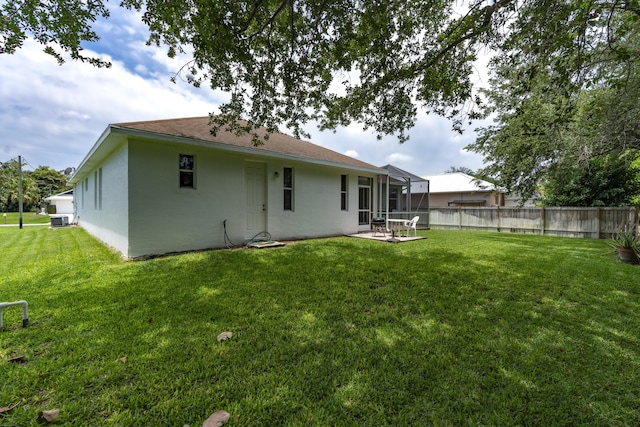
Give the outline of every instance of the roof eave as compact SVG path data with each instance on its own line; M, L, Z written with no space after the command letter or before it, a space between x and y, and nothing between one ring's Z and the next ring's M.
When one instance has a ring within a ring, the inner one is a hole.
M373 173L379 175L388 175L386 170L375 166L369 167L330 161L285 153L268 151L255 148L236 146L228 144L183 137L136 129L115 125L109 125L104 131L77 168L69 181L72 186L83 180L98 164L118 147L126 138L130 137L199 146L271 158L285 159L313 164L352 170L367 173Z
M91 171L96 166L114 150L124 139L124 134L122 138L109 138L113 135L119 133L113 131L114 127L109 124L76 169L69 181L69 185L74 185L83 180Z
M124 134L128 136L144 139L159 140L169 142L212 148L238 153L248 154L271 158L285 159L320 165L343 168L382 175L387 175L387 170L373 166L371 168L345 163L336 162L279 152L264 150L256 148L239 146L212 141L208 141L187 137L183 137L136 129L111 125L112 132L116 132Z

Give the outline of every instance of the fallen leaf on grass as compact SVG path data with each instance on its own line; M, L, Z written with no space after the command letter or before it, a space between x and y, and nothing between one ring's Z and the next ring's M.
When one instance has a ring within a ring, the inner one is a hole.
M24 362L24 357L26 356L20 355L18 356L13 357L9 359L8 358L8 362L20 363Z
M17 404L10 407L0 407L0 414L6 413L16 408L18 406Z
M122 363L127 363L128 361L128 357L126 356L124 357L122 357L117 360Z
M58 409L53 409L51 410L44 410L39 413L39 418L41 418L48 422L52 422L56 420L59 416L60 410Z
M224 341L229 339L233 336L232 332L223 332L217 336L217 341L219 342Z
M215 412L203 422L203 427L220 427L228 421L230 417L229 413L223 410L219 410Z

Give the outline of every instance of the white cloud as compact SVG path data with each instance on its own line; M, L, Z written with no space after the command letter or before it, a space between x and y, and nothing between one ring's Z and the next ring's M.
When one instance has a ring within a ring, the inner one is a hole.
M80 113L76 111L65 111L60 114L60 118L65 119L72 119L89 120L91 117L87 114Z
M134 70L139 74L149 74L149 70L145 65L139 64L135 66Z
M388 162L392 164L397 163L405 163L409 162L414 159L410 156L405 154L397 153L393 153L387 156Z
M168 78L146 79L127 70L121 62L115 61L110 69L99 69L83 63L70 61L62 66L57 65L55 59L43 53L39 45L28 40L17 54L0 56L0 97L3 101L0 111L0 151L11 158L21 154L33 164L47 164L57 169L78 164L108 123L138 120L206 115L215 109L223 95L208 89L197 90L185 84L172 84Z
M172 59L167 57L166 50L145 45L146 29L135 13L112 13L113 23L99 23L102 41L91 46L104 58L111 60L113 66L108 69L98 69L87 64L71 61L61 66L50 56L43 53L40 45L28 40L15 55L0 55L0 162L22 154L34 167L41 164L60 169L78 165L109 123L207 115L228 99L227 94L209 89L207 84L198 89L178 79L174 85L169 79L192 58L188 53ZM378 166L391 163L418 175L442 173L451 166L465 166L475 169L482 166L481 156L463 150L476 136L470 131L459 137L452 133L449 121L436 116L421 113L414 128L409 131L410 141L400 145L395 137L388 136L378 140L374 132L357 123L331 131L320 132L314 123L304 127L311 135L312 142ZM86 55L99 54L86 50Z

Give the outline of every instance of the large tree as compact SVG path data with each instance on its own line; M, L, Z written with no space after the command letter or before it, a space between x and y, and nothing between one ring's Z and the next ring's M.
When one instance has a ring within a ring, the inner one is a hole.
M0 211L5 212L19 211L19 174L18 161L14 159L6 162L0 162ZM23 207L24 211L32 210L37 207L40 201L40 196L38 193L38 188L35 181L30 175L29 171L23 171L22 176L22 185Z
M193 53L193 60L184 67L194 85L203 83L232 92L231 102L222 108L222 118L233 119L244 114L252 123L274 129L281 123L299 132L303 123L318 119L325 128L358 121L382 134L396 133L402 141L416 118L416 103L431 111L459 118L459 107L472 97L472 85L469 77L478 51L486 46L508 50L509 35L530 31L533 22L538 25L538 37L554 40L566 37L562 28L549 24L547 14L566 3L505 0L467 2L464 15L456 15L452 2L436 0L418 1L305 0L209 1L124 0L120 5L142 11L150 30L149 42L167 46L169 56L185 49ZM2 8L0 51L12 53L29 34L45 45L50 53L59 55L52 42L58 42L72 57L103 65L98 58L87 58L82 55L82 41L94 41L99 36L91 30L92 20L109 15L101 0L82 2L67 0L6 0ZM605 17L618 3L588 6L583 1L575 1L561 8L567 13L588 10L579 17L587 28L591 18L589 13ZM519 27L508 23L520 15L525 15ZM331 82L338 82L340 90L333 90ZM562 46L562 39L551 44ZM565 24L556 18L552 23Z
M252 131L254 126L265 126L272 130L283 124L300 136L304 123L317 120L322 128L335 128L355 121L375 130L379 135L394 134L403 142L416 119L418 108L452 118L456 129L460 129L463 118L475 118L472 67L479 54L488 48L523 73L523 78L514 82L514 92L523 92L538 73L552 76L553 83L571 91L593 77L589 64L596 60L591 54L592 46L602 46L599 60L620 62L636 53L620 49L620 40L637 30L640 0L472 0L460 3L440 0L180 0L122 0L121 6L139 11L150 30L149 43L165 47L170 57L179 52L188 52L194 56L181 71L186 79L196 85L205 85L231 92L231 99L214 122L214 130L243 116L250 123L237 131ZM62 60L63 54L101 66L106 64L98 58L86 58L82 51L83 43L98 39L91 26L94 20L109 16L103 0L4 0L0 20L0 52L11 53L20 47L25 38L31 36L46 46L47 51Z
M33 171L22 169L23 209L26 211L37 210L43 202L44 198L69 189L66 178L64 174L49 167L45 166L40 166ZM19 204L19 178L18 161L15 159L4 162L0 162L0 212L17 211Z
M498 124L479 130L479 139L468 148L483 153L489 165L480 171L494 177L502 185L526 198L543 189L543 203L549 205L582 206L627 205L640 191L637 182L638 169L631 164L639 155L639 140L633 136L637 131L638 118L627 121L633 114L633 108L625 109L619 107L632 100L615 91L597 89L585 91L574 106L568 107L564 98L553 98L547 94L530 98L511 114L501 115ZM634 104L640 104L640 100L636 99Z
M532 44L529 37L518 38L511 34L508 38L513 50L496 57L492 63L493 76L490 87L485 93L489 102L485 112L494 116L495 124L479 130L479 139L467 148L484 155L488 165L484 172L496 177L502 185L529 198L541 185L556 191L553 200L573 201L579 206L587 199L598 205L602 200L611 200L610 195L617 189L634 189L633 171L620 175L621 165L627 165L640 147L640 133L637 125L640 121L640 9L637 2L617 2L610 5L602 2L586 2L581 10L561 9L547 18L552 22L561 21L566 32L558 36L557 43ZM593 180L588 185L590 191L600 188L604 193L583 198L571 190L571 183L584 182L587 178ZM619 179L607 180L609 185L617 185L616 189L608 190L594 181L617 173ZM628 194L612 203L622 203L634 194ZM537 32L537 24L529 26L532 33ZM563 196L557 192L563 189L567 191Z
M34 180L38 192L39 198L38 202L42 204L45 198L55 194L60 193L69 189L67 182L67 177L62 173L47 166L43 166L41 165L29 173L30 177Z
M634 204L636 198L640 193L640 168L633 166L633 156L606 155L608 156L598 156L580 164L556 164L551 169L541 188L541 194L540 203L546 206L580 206L584 207L627 206Z

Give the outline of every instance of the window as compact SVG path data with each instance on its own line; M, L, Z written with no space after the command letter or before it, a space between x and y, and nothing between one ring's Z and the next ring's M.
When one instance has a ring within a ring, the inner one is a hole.
M102 168L100 168L94 172L94 209L100 211L102 210Z
M180 188L195 188L195 181L194 177L195 165L195 160L193 155L179 154L179 184Z
M284 206L283 207L285 211L293 211L293 168L289 168L285 167L283 171Z
M348 211L348 175L341 175L341 192L340 190L341 210L344 211Z

